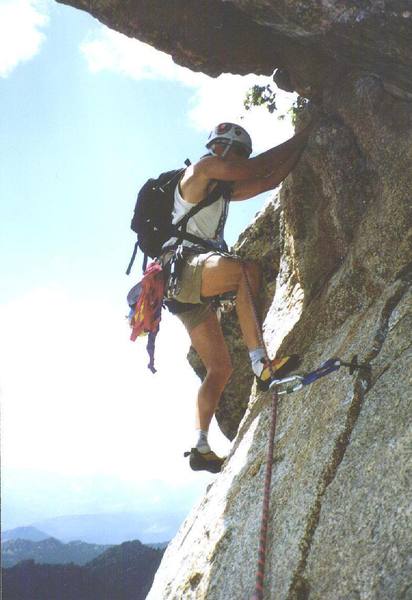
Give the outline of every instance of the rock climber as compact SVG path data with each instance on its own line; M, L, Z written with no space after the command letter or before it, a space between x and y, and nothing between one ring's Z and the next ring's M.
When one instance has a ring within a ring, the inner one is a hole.
M245 345L249 352L252 369L259 383L266 388L273 373L278 377L284 376L297 366L297 356L275 358L270 365L266 361L253 311L248 294L248 284L261 318L261 269L258 263L251 261L242 261L229 257L223 238L223 232L228 210L228 203L246 200L278 186L296 165L305 147L315 121L285 142L251 158L252 144L250 136L244 128L234 123L221 123L214 128L207 141L208 154L186 169L175 190L173 218L174 224L219 183L229 183L230 193L222 195L217 201L201 210L188 221L187 232L214 243L216 250L205 252L190 241L183 241L180 255L181 265L178 289L175 293L172 311L179 317L188 331L192 345L198 354L206 370L206 375L198 391L196 410L196 436L190 454L190 465L193 470L205 470L215 473L220 471L224 460L216 455L209 446L208 433L210 423L218 405L222 393L232 373L231 360L216 311L212 307L212 301L219 295L234 292L236 296L236 310ZM163 247L162 261L166 268L175 248L175 239L169 239Z

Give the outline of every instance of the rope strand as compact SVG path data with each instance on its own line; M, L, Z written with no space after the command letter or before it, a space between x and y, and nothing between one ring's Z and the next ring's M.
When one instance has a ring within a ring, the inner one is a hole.
M264 592L264 581L266 558L268 526L270 503L270 494L273 464L274 440L276 432L278 395L277 387L274 386L272 395L271 414L271 419L265 477L260 534L255 589L254 593L250 600L263 600ZM242 261L242 268L249 300L258 333L260 343L265 353L265 359L270 368L271 378L274 378L274 372L264 340L261 326L247 271L246 264Z
M266 465L265 482L262 509L261 525L259 543L258 560L256 576L255 591L251 600L263 600L264 588L264 581L266 558L267 541L270 501L270 494L273 463L274 441L276 431L277 413L277 402L278 398L277 389L275 386L272 397L271 424L270 428L268 450Z

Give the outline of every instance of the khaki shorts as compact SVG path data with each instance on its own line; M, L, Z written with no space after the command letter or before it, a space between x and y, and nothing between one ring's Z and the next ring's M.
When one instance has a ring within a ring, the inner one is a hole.
M180 313L175 313L177 317L181 320L188 332L189 332L208 318L213 311L210 300L204 300L201 296L202 273L204 265L208 258L216 254L214 251L198 254L189 254L183 259L184 263L180 280L180 290L174 298L178 302L186 304L193 304L193 308L188 309ZM171 258L172 253L166 253L162 258L163 265Z
M201 304L193 305L193 308L178 314L175 314L184 325L189 334L192 330L203 322L207 320L210 315L214 312L212 307L210 303L203 303Z

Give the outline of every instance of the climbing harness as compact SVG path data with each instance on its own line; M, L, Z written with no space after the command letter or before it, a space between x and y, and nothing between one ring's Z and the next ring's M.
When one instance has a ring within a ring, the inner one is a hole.
M193 254L201 254L207 251L204 248L179 245L177 248L172 248L173 255L165 261L164 268L166 277L165 290L165 304L173 314L178 314L184 312L193 308L193 304L186 304L175 300L181 290L182 282L182 274L185 263L185 258ZM236 292L225 292L214 297L211 301L211 308L219 313L227 313L234 309L236 302ZM219 256L238 260L238 257L223 248L216 247L211 252Z
M318 368L308 373L294 375L279 379L275 378L264 340L257 311L250 284L245 264L242 260L242 268L246 284L246 288L261 346L265 354L265 359L269 365L271 374L271 382L268 389L272 392L271 418L265 477L259 545L255 587L251 600L263 600L268 526L270 502L270 493L273 464L274 442L276 431L278 397L285 394L290 394L343 367L348 367L351 375L357 370L370 374L371 366L366 363L359 364L355 354L349 363L337 358L332 358L326 361Z

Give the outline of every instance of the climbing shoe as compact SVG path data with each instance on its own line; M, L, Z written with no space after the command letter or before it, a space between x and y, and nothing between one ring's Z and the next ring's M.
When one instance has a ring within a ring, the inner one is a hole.
M185 457L190 456L189 460L190 466L194 471L199 471L204 470L208 471L212 473L219 473L226 458L220 458L212 451L205 453L199 452L196 448L192 448L190 452L185 452L184 455Z
M301 361L300 357L296 354L271 360L270 365L263 358L262 361L264 364L260 377L256 376L257 385L258 391L264 391L268 390L272 379L281 379L289 374L298 367Z

